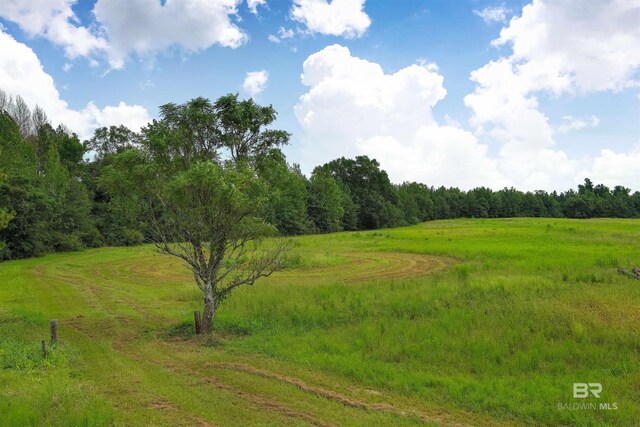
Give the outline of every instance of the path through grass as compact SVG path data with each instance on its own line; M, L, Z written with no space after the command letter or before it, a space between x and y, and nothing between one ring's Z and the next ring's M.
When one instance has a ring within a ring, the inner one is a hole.
M640 283L616 274L617 266L640 266L640 220L612 220L517 219L437 221L400 229L300 237L288 269L253 287L239 290L220 308L214 343L206 343L192 335L192 312L200 307L201 295L178 261L155 253L151 247L101 249L0 264L0 424L5 425L363 425L518 425L525 424L640 425ZM573 382L601 382L603 397L586 402L616 402L618 410L558 410L558 403L573 403ZM40 356L39 341L47 336L49 319L59 319L61 341L46 360Z

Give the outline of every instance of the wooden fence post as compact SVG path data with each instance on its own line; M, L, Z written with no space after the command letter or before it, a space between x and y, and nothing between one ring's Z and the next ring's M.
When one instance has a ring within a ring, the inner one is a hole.
M56 344L57 343L58 335L58 324L57 320L51 320L50 324L51 334L51 341L52 345Z
M195 328L196 334L200 334L201 332L201 318L199 310L195 310L194 312L195 324Z

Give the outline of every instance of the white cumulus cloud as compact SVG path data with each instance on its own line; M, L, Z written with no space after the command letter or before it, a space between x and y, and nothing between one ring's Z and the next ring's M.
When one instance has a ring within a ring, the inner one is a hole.
M108 35L111 65L116 68L121 68L127 56L133 52L140 56L153 55L173 46L178 46L190 52L201 51L215 44L227 47L236 48L246 42L249 37L233 22L231 17L237 14L237 7L242 0L197 0L160 2L156 0L138 0L127 2L120 0L98 0L94 8L94 14Z
M283 40L290 39L294 37L295 33L292 29L285 29L284 27L280 27L277 33L277 35L271 34L268 36L268 40L274 43L279 43Z
M94 127L117 125L124 125L136 132L149 123L151 119L147 111L144 107L137 105L128 105L121 100L117 106L106 106L101 109L96 106L94 102L90 102L82 111L88 113L89 120L87 125L92 131Z
M560 133L566 133L574 131L579 131L584 129L596 127L600 123L600 119L594 115L587 118L574 117L570 115L565 115L567 116L563 116L562 121L556 128Z
M94 4L93 14L95 21L88 25L82 25L72 8L77 0L0 0L0 18L15 22L30 37L42 37L63 48L68 58L87 57L94 63L97 58L107 58L111 67L117 69L122 68L125 61L132 53L145 58L152 57L160 52L173 47L178 47L188 52L200 51L215 45L237 48L248 40L248 36L236 25L237 9L242 0L190 0L161 2L157 0L99 0ZM266 5L266 0L249 0L249 7L253 11L260 5Z
M474 15L476 15L483 19L487 24L498 23L505 23L507 19L507 14L509 13L509 9L508 9L503 6L497 6L493 7L486 7L481 10L473 10Z
M77 2L73 0L0 0L0 17L18 24L21 29L31 37L40 36L59 46L63 47L67 56L72 59L81 56L87 56L101 52L107 49L107 41L87 28L78 24L78 19L71 7Z
M0 88L12 96L21 95L32 109L37 104L44 109L54 125L63 123L82 138L90 137L96 127L123 124L136 131L143 125L150 121L150 116L144 107L136 105L128 105L123 102L116 106L107 106L101 109L91 101L82 110L73 110L61 97L51 76L44 71L41 63L33 51L27 46L18 42L8 34L0 30Z
M540 76L534 88L558 91L583 91L618 90L637 85L637 71L640 66L640 26L638 21L640 14L640 5L637 1L621 0L535 0L530 4L524 7L521 16L513 19L500 33L500 37L492 43L497 46L510 45L513 52L510 60L523 62L537 68ZM564 82L563 86L548 85L547 81L554 83L559 80Z
M251 13L255 14L253 15L258 15L258 9L257 11L258 6L266 6L268 1L264 0L247 0L247 5Z
M602 168L589 167L606 156L612 168L622 166L631 155L619 154L580 159L572 159L555 144L554 132L565 132L596 126L599 122L598 118L578 119L568 116L555 129L539 107L538 98L539 94L550 94L555 97L564 95L585 94L601 91L618 91L637 86L640 66L640 28L637 21L640 7L637 2L622 0L610 0L594 2L589 0L536 0L523 8L521 16L512 19L492 45L511 47L511 55L491 62L471 73L471 80L476 83L475 91L464 98L465 104L474 111L470 122L478 136L497 144L499 169L523 189L552 188L567 188L574 185L580 170L593 170L592 180L599 181ZM636 172L627 168L619 174L622 184L638 187L632 180Z
M411 65L392 74L386 74L378 64L353 56L345 46L329 46L307 58L303 66L302 83L309 88L295 107L295 114L303 129L302 148L306 157L304 166L318 165L341 156L368 155L377 159L393 181L413 180L435 185L455 185L465 188L481 185L506 185L508 181L496 170L495 163L486 156L487 147L479 143L473 134L453 125L440 125L433 117L432 108L447 95L443 85L443 78L432 64Z
M364 10L365 0L293 0L293 5L290 12L291 18L305 25L310 32L336 36L342 36L348 38L353 38L362 36L371 24L371 20Z
M594 160L590 168L582 172L579 177L596 177L595 182L604 184L610 187L621 185L628 187L634 190L640 190L640 145L638 145L628 153L617 153L610 149L603 149L600 153Z
M248 72L243 83L243 88L246 92L252 96L254 96L262 92L265 88L268 81L268 72L265 70L258 71Z

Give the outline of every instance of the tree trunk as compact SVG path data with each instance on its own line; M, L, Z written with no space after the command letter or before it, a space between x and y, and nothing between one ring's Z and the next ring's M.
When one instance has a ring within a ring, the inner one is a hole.
M210 291L205 294L204 303L204 309L202 318L201 329L201 333L208 333L212 332L213 328L213 321L215 314L216 309L213 294L214 292Z

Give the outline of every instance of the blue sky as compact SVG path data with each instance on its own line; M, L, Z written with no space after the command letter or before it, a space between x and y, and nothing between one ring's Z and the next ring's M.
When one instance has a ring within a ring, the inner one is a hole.
M62 121L82 136L89 136L95 127L123 123L135 129L157 115L159 104L184 101L200 95L213 99L232 91L263 104L273 104L279 114L276 126L294 134L286 151L289 161L300 163L307 174L316 165L340 156L367 154L378 159L394 181L414 180L433 185L453 186L561 190L574 186L586 176L609 185L621 184L640 191L640 1L543 0L529 1L437 0L165 0L41 1L0 0L0 89L44 107L53 122Z

